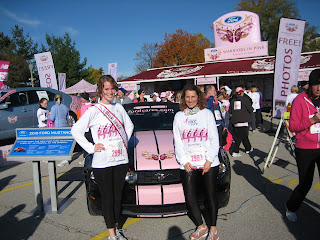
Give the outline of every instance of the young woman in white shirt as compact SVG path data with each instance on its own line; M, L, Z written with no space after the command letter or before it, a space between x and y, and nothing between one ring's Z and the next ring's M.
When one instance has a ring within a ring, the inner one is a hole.
M176 158L180 165L181 175L185 198L190 218L195 221L198 229L189 236L192 240L205 238L211 240L218 239L218 235L216 226L218 207L216 192L216 183L220 164L218 156L219 148L219 139L218 132L213 114L210 110L206 109L206 102L204 94L196 85L186 85L183 90L180 105L181 111L176 114L174 120L173 125L174 141ZM203 222L197 196L197 189L199 189L199 181L204 185L203 189L207 198L208 206L207 212L209 213L210 221L210 230Z
M41 98L39 102L39 109L37 110L38 126L39 128L43 128L47 127L47 121L48 117L47 116L49 111L47 110L48 100L45 98Z
M71 133L80 146L88 153L94 153L92 163L93 172L101 194L102 206L102 210L109 234L108 239L127 239L119 231L117 227L121 213L121 204L122 192L125 182L124 178L128 169L128 163L127 144L133 131L133 125L128 115L122 105L118 103L113 103L116 92L118 89L116 82L110 75L104 75L99 79L98 86L98 96L101 98L99 103L89 108L85 112L72 128ZM89 142L84 135L88 127L90 128L94 144Z

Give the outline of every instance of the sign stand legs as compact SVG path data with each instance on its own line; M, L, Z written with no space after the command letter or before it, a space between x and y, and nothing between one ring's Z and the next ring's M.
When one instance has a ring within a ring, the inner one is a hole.
M49 180L50 190L51 204L51 208L53 213L58 213L58 193L57 188L56 171L56 166L55 161L49 161L48 164Z
M35 213L42 212L44 211L43 199L42 188L41 176L40 163L39 161L34 161L32 162L33 170L34 188L35 198L36 202L36 206Z
M283 118L281 118L281 119L278 126L273 142L268 154L268 156L264 166L263 170L264 172L267 166L270 167L275 157L278 150L279 142L276 147L276 143L283 123ZM272 159L270 158L272 157ZM270 161L270 165L269 163ZM270 160L271 159L271 162Z
M36 203L36 209L30 212L34 214L44 213L45 214L59 214L75 200L74 198L62 199L58 198L57 182L56 173L56 161L48 161L49 184L50 188L50 198L44 204L43 201L42 184L41 180L40 161L33 161L33 169L34 187Z
M287 134L289 143L294 155L295 146L294 142L293 142L289 132L289 130L286 121L288 120L284 120L283 117L282 117L279 123L274 139L271 147L269 151L267 159L264 166L263 170L264 172L267 166L270 168L273 163L279 147L280 141L277 142L282 125L283 126Z

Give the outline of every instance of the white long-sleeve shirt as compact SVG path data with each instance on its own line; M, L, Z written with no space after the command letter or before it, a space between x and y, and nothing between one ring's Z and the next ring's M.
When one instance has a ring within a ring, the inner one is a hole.
M215 121L214 117L211 111L207 109L204 109L193 115L187 115L182 111L178 112L175 116L173 124L173 128L175 151L176 159L180 165L180 169L184 170L184 165L189 161L193 166L197 166L198 168L203 167L206 160L212 162L211 168L217 166L220 164L218 156L219 148L219 139L218 132Z
M38 126L39 128L43 128L47 127L47 118L48 110L40 108L37 110Z
M293 100L298 96L298 93L292 93L288 95L286 99L285 105L288 106L289 103L292 105Z
M260 94L257 92L250 92L252 93L248 94L252 100L253 113L254 112L256 112L256 110L261 108L260 105Z
M93 106L88 109L74 125L71 130L72 135L81 147L88 153L94 153L92 164L92 168L104 168L128 163L128 156L121 137L120 135L103 113L96 107ZM107 104L98 103L104 106L117 117L124 126L128 139L131 137L134 127L132 122L122 105L117 103ZM94 144L91 143L85 138L84 134L88 126L90 128ZM94 152L94 145L98 143L102 143L106 150L99 152Z

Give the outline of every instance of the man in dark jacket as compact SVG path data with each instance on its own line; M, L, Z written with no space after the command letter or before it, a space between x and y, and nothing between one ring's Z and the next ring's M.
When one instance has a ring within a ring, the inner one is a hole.
M225 126L222 115L219 103L216 96L217 92L214 86L212 85L207 85L205 88L205 92L207 103L207 109L209 109L213 114L215 118L217 129L218 129L219 139L220 145L222 142L222 136L223 130Z
M251 103L248 98L244 96L244 90L239 86L236 90L236 96L231 100L229 110L231 121L235 128L235 132L236 136L235 143L232 155L234 157L240 157L241 155L239 152L239 147L242 141L245 148L246 153L249 153L253 151L251 144L248 137L249 131L249 124L251 120L251 113L253 112L253 108Z

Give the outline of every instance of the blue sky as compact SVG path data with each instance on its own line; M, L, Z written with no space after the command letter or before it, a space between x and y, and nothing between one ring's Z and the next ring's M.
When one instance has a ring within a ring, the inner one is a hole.
M173 33L178 29L182 29L190 33L201 33L214 43L213 31L209 28L216 19L225 14L233 11L237 4L238 0L133 0L80 0L76 1L66 0L44 1L26 0L14 0L8 1L0 0L0 32L11 36L10 29L16 24L23 28L25 33L29 33L34 42L45 43L45 34L63 36L65 32L69 33L81 55L81 60L87 56L87 66L91 65L95 68L103 68L106 74L108 72L107 63L118 62L118 75L131 76L135 74L134 70L136 62L134 58L144 43L163 42L165 32ZM320 0L295 0L302 19L313 25L320 27L319 18Z

